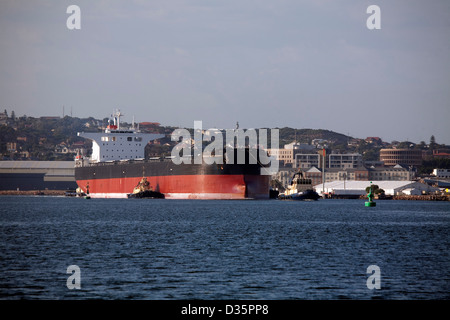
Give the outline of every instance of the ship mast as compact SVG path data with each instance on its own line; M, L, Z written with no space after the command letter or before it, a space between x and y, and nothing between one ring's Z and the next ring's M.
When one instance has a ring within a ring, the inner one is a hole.
M120 109L116 109L115 113L113 110L113 116L112 114L114 121L114 125L117 126L117 130L121 129L120 128L120 117L125 115L120 112Z

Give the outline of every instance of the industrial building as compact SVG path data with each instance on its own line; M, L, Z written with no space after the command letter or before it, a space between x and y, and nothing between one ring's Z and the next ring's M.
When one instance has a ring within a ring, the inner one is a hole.
M385 191L385 195L400 195L404 194L409 195L419 195L425 193L433 193L440 190L439 188L433 187L423 183L412 181L376 181L372 183ZM330 182L325 182L325 184L318 184L313 187L317 193L322 194L324 189L326 194L345 195L347 196L352 195L367 195L366 188L371 185L371 181L334 181Z
M23 191L32 190L72 190L77 188L74 176L74 161L0 161L0 190L19 190Z

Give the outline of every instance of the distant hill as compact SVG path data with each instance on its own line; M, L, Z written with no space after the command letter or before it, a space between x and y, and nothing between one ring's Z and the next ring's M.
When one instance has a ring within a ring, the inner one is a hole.
M61 160L71 160L73 156L73 149L67 153L63 154L57 150L66 147L70 148L73 144L79 146L81 142L88 151L91 147L91 142L77 136L77 132L85 131L96 132L103 130L107 124L108 119L82 118L65 116L64 118L58 117L41 117L37 118L24 116L7 118L7 124L0 127L0 158L7 159ZM320 129L298 129L286 127L279 128L279 147L282 148L286 144L296 141L309 144L315 139L322 139L327 141L328 145L347 145L349 137L345 135L328 130ZM143 123L142 130L147 132L167 134L165 138L159 140L160 147L154 146L150 153L166 153L170 151L170 146L176 143L170 140L170 135L176 127L162 126L156 123ZM8 151L13 146L17 151ZM126 127L129 123L123 122L122 125ZM270 136L268 142L270 148Z
M72 160L78 149L83 148L89 153L92 145L91 141L77 136L77 132L98 132L104 129L108 123L108 118L98 119L91 117L86 118L68 117L41 117L37 118L24 116L20 117L8 116L6 110L0 116L0 160ZM316 129L284 127L280 128L263 128L267 129L279 129L279 149L295 141L305 144L312 144L313 140L324 140L313 142L319 148L325 147L329 152L344 153L351 152L363 154L363 160L379 160L379 149L392 147L403 148L411 148L423 150L429 159L433 159L432 150L442 148L449 149L445 146L436 144L428 146L423 142L417 145L410 142L398 142L390 144L377 139L358 139L326 129ZM172 126L162 126L158 123L145 122L139 127L144 132L165 134L166 137L146 146L146 155L169 155L173 147L177 142L171 140L171 133L177 128ZM267 144L270 149L270 134L273 130L268 130ZM430 166L449 166L441 163L430 163ZM127 127L131 124L122 122L123 127ZM187 128L192 134L193 128Z
M298 129L285 127L283 128L279 128L280 146L281 147L296 140L301 143L311 143L312 140L316 139L320 139L327 140L331 144L346 144L351 137L347 136L343 134L334 132L329 130L321 129L307 129L309 128L302 129Z

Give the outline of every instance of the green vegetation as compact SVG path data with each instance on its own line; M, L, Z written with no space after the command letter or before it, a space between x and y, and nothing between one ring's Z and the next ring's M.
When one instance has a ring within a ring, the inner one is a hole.
M424 160L422 165L418 170L418 174L430 174L435 168L446 169L450 169L450 159L438 158L428 160Z
M385 193L386 192L382 189L378 187L380 186L376 185L372 185L372 190L373 194L378 195L384 195ZM369 186L365 188L367 194L368 192L369 194L371 186Z

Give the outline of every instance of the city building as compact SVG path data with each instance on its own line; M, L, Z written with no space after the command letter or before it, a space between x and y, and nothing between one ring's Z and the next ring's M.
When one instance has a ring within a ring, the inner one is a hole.
M8 119L8 115L6 111L6 109L4 112L0 112L0 125L4 125L7 126L11 124L11 121L9 117Z
M269 156L272 156L276 158L276 160L277 160L284 163L285 164L292 164L293 162L293 149L267 149Z
M341 181L352 180L367 180L369 176L369 170L363 167L359 167L361 168L353 168L349 169L339 168L329 168L325 169L325 181L333 181L337 180Z
M439 178L450 178L450 169L434 169L432 173L432 175L433 175Z
M397 165L393 167L373 167L369 168L369 180L373 180L375 181L379 180L394 181L409 181L415 179L416 169L411 166L405 166Z
M338 181L365 181L369 180L378 181L384 180L385 181L410 181L414 179L417 171L413 168L398 165L394 167L375 167L367 168L363 166L355 168L326 168L323 170L314 166L310 168L300 168L303 172L306 178L312 179L314 185L316 184L322 183L322 175L324 170L325 178L325 182Z
M368 143L371 144L381 145L383 142L381 138L379 137L368 137L364 140Z
M364 181L369 179L369 170L364 167L357 168L346 169L336 168L327 168L324 170L325 176L325 182L336 181L347 181L349 180ZM312 167L307 169L302 170L305 177L311 179L313 184L318 184L323 182L322 177L323 173L322 169L316 167Z
M446 149L436 149L438 150L433 150L433 153L432 151L433 158L450 159L450 150Z
M17 143L15 142L7 142L6 144L6 148L7 152L13 153L17 151Z
M293 167L303 169L307 169L313 167L321 168L322 166L322 161L323 157L318 153L310 154L312 153L301 154L303 153L298 153L296 154L295 155L295 160L293 166Z
M311 179L313 185L315 185L323 182L322 177L322 170L321 170L316 167L312 167L303 172L305 177L306 178Z
M284 167L280 167L277 173L273 175L271 179L279 181L283 187L283 188L287 188L288 185L290 185L291 180L296 170L290 167L286 167L282 166Z
M422 151L415 149L380 149L380 161L383 161L386 166L394 166L398 164L407 165L418 166L422 165Z
M287 144L281 149L267 149L269 156L274 156L279 161L286 165L294 166L295 155L301 153L314 153L314 151L318 149L313 145L299 143L294 141L293 143Z
M362 155L357 153L339 154L335 154L333 153L326 156L325 163L325 167L331 169L335 168L346 169L351 169L358 168L363 166ZM300 152L295 154L295 160L292 166L296 168L306 169L314 166L318 168L323 168L323 152L324 151L320 150L315 153L306 153Z
M349 154L333 154L333 153L328 156L328 168L341 168L346 169L362 167L363 163L362 159L362 155L357 153Z

